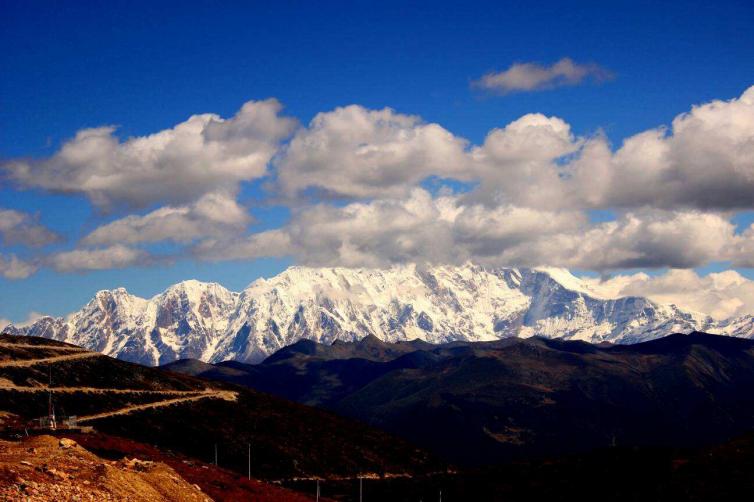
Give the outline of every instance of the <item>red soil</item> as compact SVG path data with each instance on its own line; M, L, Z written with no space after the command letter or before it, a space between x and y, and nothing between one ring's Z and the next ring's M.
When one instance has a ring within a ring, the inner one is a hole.
M262 502L299 502L310 501L314 498L300 493L254 479L249 479L234 472L181 455L163 451L152 446L126 439L94 432L85 434L66 434L87 449L100 455L112 458L125 456L165 463L175 470L183 479L198 486L215 501L229 501L252 500Z

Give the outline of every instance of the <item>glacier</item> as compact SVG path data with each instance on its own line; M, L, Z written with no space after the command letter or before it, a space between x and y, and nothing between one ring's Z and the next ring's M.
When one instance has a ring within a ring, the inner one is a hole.
M221 285L190 280L179 283L148 300L130 294L123 288L101 291L80 310L65 317L43 317L26 326L7 326L6 333L39 336L71 343L118 358L147 365L161 365L178 359L193 358L208 362L231 360L256 363L283 347L304 338L323 343L358 340L370 334L389 342L418 339L433 343L456 341L486 341L509 337L544 336L599 343L635 343L677 332L699 331L750 338L754 335L754 316L748 315L722 321L669 304L660 304L643 297L606 298L592 286L563 269L530 269L481 267L470 263L460 266L399 265L384 269L319 268L295 266L272 278L256 280L240 293L229 291Z

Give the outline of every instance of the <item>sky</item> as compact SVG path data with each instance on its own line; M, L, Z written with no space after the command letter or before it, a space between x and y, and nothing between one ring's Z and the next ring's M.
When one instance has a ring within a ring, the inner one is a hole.
M275 275L290 265L380 267L406 262L458 263L471 261L491 266L553 266L570 268L615 295L644 294L723 318L754 311L754 74L754 8L750 2L498 2L251 2L49 2L0 0L0 207L0 324L27 320L40 314L63 315L81 307L99 290L121 287L148 298L180 280L196 278L239 290L257 278Z

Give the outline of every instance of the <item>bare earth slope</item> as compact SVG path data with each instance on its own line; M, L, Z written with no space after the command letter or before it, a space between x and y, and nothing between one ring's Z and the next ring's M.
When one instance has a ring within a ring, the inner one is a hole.
M46 501L53 502L71 500L154 502L162 500L178 502L207 501L212 500L198 488L182 478L171 468L165 464L135 459L124 459L120 461L108 461L96 456L69 439L61 439L50 436L35 436L20 442L0 441L0 499L10 501Z

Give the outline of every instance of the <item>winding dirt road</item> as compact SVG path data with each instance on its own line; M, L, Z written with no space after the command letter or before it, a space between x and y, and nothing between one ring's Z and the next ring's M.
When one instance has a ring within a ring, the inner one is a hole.
M82 416L77 419L79 423L151 409L205 399L222 399L228 401L237 401L237 393L233 391L221 390L208 388L203 390L190 391L170 390L124 389L87 387L79 387L19 386L8 380L0 377L0 391L11 391L35 393L39 392L70 393L132 394L147 395L170 396L170 398L149 403L128 406L123 408L86 416ZM36 359L8 360L0 361L0 368L15 367L26 367L94 357L108 357L99 353L86 351L76 347L63 347L40 345L35 345L0 343L0 347L55 349L74 351L78 353Z
M46 345L40 344L38 345L32 344L14 343L0 342L0 348L4 347L17 348L23 348L44 349L49 350L72 351L87 352L87 349L81 348L82 347L68 346Z
M232 391L214 390L216 391L206 391L194 396L174 398L156 402L129 406L116 410L86 416L78 417L77 422L80 423L120 415L124 415L139 411L167 406L204 399L222 399L228 401L235 401L238 395Z
M37 359L6 360L0 362L0 368L9 367L28 367L42 364L46 364L72 360L82 359L96 357L107 357L102 354L91 352L82 352L78 353Z

